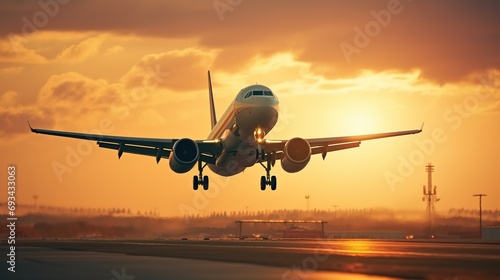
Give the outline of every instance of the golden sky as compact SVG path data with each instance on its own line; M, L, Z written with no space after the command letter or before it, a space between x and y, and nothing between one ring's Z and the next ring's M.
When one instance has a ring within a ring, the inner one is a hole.
M477 200L472 193L488 193L482 202L485 209L496 209L500 199L499 144L500 102L500 4L496 1L283 1L208 0L204 1L96 1L60 0L22 1L7 0L0 4L0 157L3 167L13 164L17 166L17 198L19 203L32 203L35 193L39 203L70 207L114 207L147 210L157 209L163 215L249 209L306 208L305 195L310 195L311 209L386 207L396 209L426 209L421 197L423 185L427 183L425 165L431 161L435 166L434 181L441 199L436 208L444 213L450 208L477 208ZM241 88L257 82L270 87L280 99L280 121L268 137L279 139L337 136L415 129L425 122L422 134L363 142L359 148L330 153L324 161L316 155L302 172L288 175L278 164L272 173L278 177L278 191L260 191L259 180L265 169L257 165L234 177L220 177L205 169L211 180L211 191L192 191L192 178L196 170L180 175L170 170L166 159L156 165L155 158L126 154L119 160L115 151L100 149L92 142L30 134L26 121L39 128L133 136L204 139L210 130L206 72L211 69L217 112L219 117ZM0 199L6 201L6 188Z

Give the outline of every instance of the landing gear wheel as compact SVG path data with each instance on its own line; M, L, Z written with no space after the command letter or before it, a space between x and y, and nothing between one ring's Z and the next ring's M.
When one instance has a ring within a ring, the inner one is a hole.
M194 175L196 176L193 176L193 190L198 190L199 183L198 176Z
M267 180L265 176L262 176L261 179L261 189L263 192L266 188L267 182Z
M274 190L272 191L276 190L277 184L277 180L276 176L272 176L271 178L270 187L271 185L271 190Z
M203 166L201 159L199 159L198 162L198 167L199 175L193 177L193 188L194 190L198 190L199 186L202 186L204 190L208 190L209 186L209 179L207 175L203 176L203 172L204 166L205 168L207 164L206 162Z
M258 162L265 168L266 172L266 176L262 176L261 179L261 190L265 190L267 185L269 185L272 191L276 190L277 184L277 177L273 175L271 177L270 173L273 163L273 157L274 159L273 153L270 154L272 155L268 157L267 161L267 165L265 165L261 162Z
M206 174L203 178L203 188L204 190L208 190L209 186L209 179L207 175Z

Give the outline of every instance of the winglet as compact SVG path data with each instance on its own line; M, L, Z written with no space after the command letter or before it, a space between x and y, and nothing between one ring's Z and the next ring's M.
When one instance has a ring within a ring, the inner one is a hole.
M421 126L420 131L422 131L425 123L424 121Z
M31 127L33 126L31 126L29 121L27 121L28 123L29 129L30 127L31 132L37 133L35 129L33 128Z
M210 71L209 69L208 71L208 78L209 96L209 100L211 119L211 128L212 128L216 125L217 121L216 116L214 102L212 86Z

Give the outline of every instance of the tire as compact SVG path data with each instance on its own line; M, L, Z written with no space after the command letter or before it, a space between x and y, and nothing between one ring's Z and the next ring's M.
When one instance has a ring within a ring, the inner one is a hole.
M208 190L209 186L209 179L207 175L206 174L203 178L203 188L204 190Z
M261 189L263 192L266 188L267 182L267 180L265 176L261 176Z
M271 190L274 190L272 191L276 190L277 186L277 180L276 176L272 176L271 179L271 184L270 182L271 188Z
M199 182L198 176L193 176L193 190L198 190Z

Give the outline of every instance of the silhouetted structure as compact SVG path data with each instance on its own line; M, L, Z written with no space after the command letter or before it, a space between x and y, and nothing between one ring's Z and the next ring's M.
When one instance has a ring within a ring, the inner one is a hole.
M425 184L423 187L423 196L422 200L427 203L427 210L426 208L428 219L428 232L429 236L433 236L432 226L434 217L435 209L434 204L440 200L440 199L436 197L437 193L437 186L432 187L432 172L434 171L434 167L430 162L426 167L426 172L428 173L428 177L427 190Z
M37 201L38 199L38 195L33 195L34 203L35 211L39 210L37 209L38 207Z
M479 197L479 238L482 238L482 198L483 196L487 196L487 194L475 194L472 196Z

